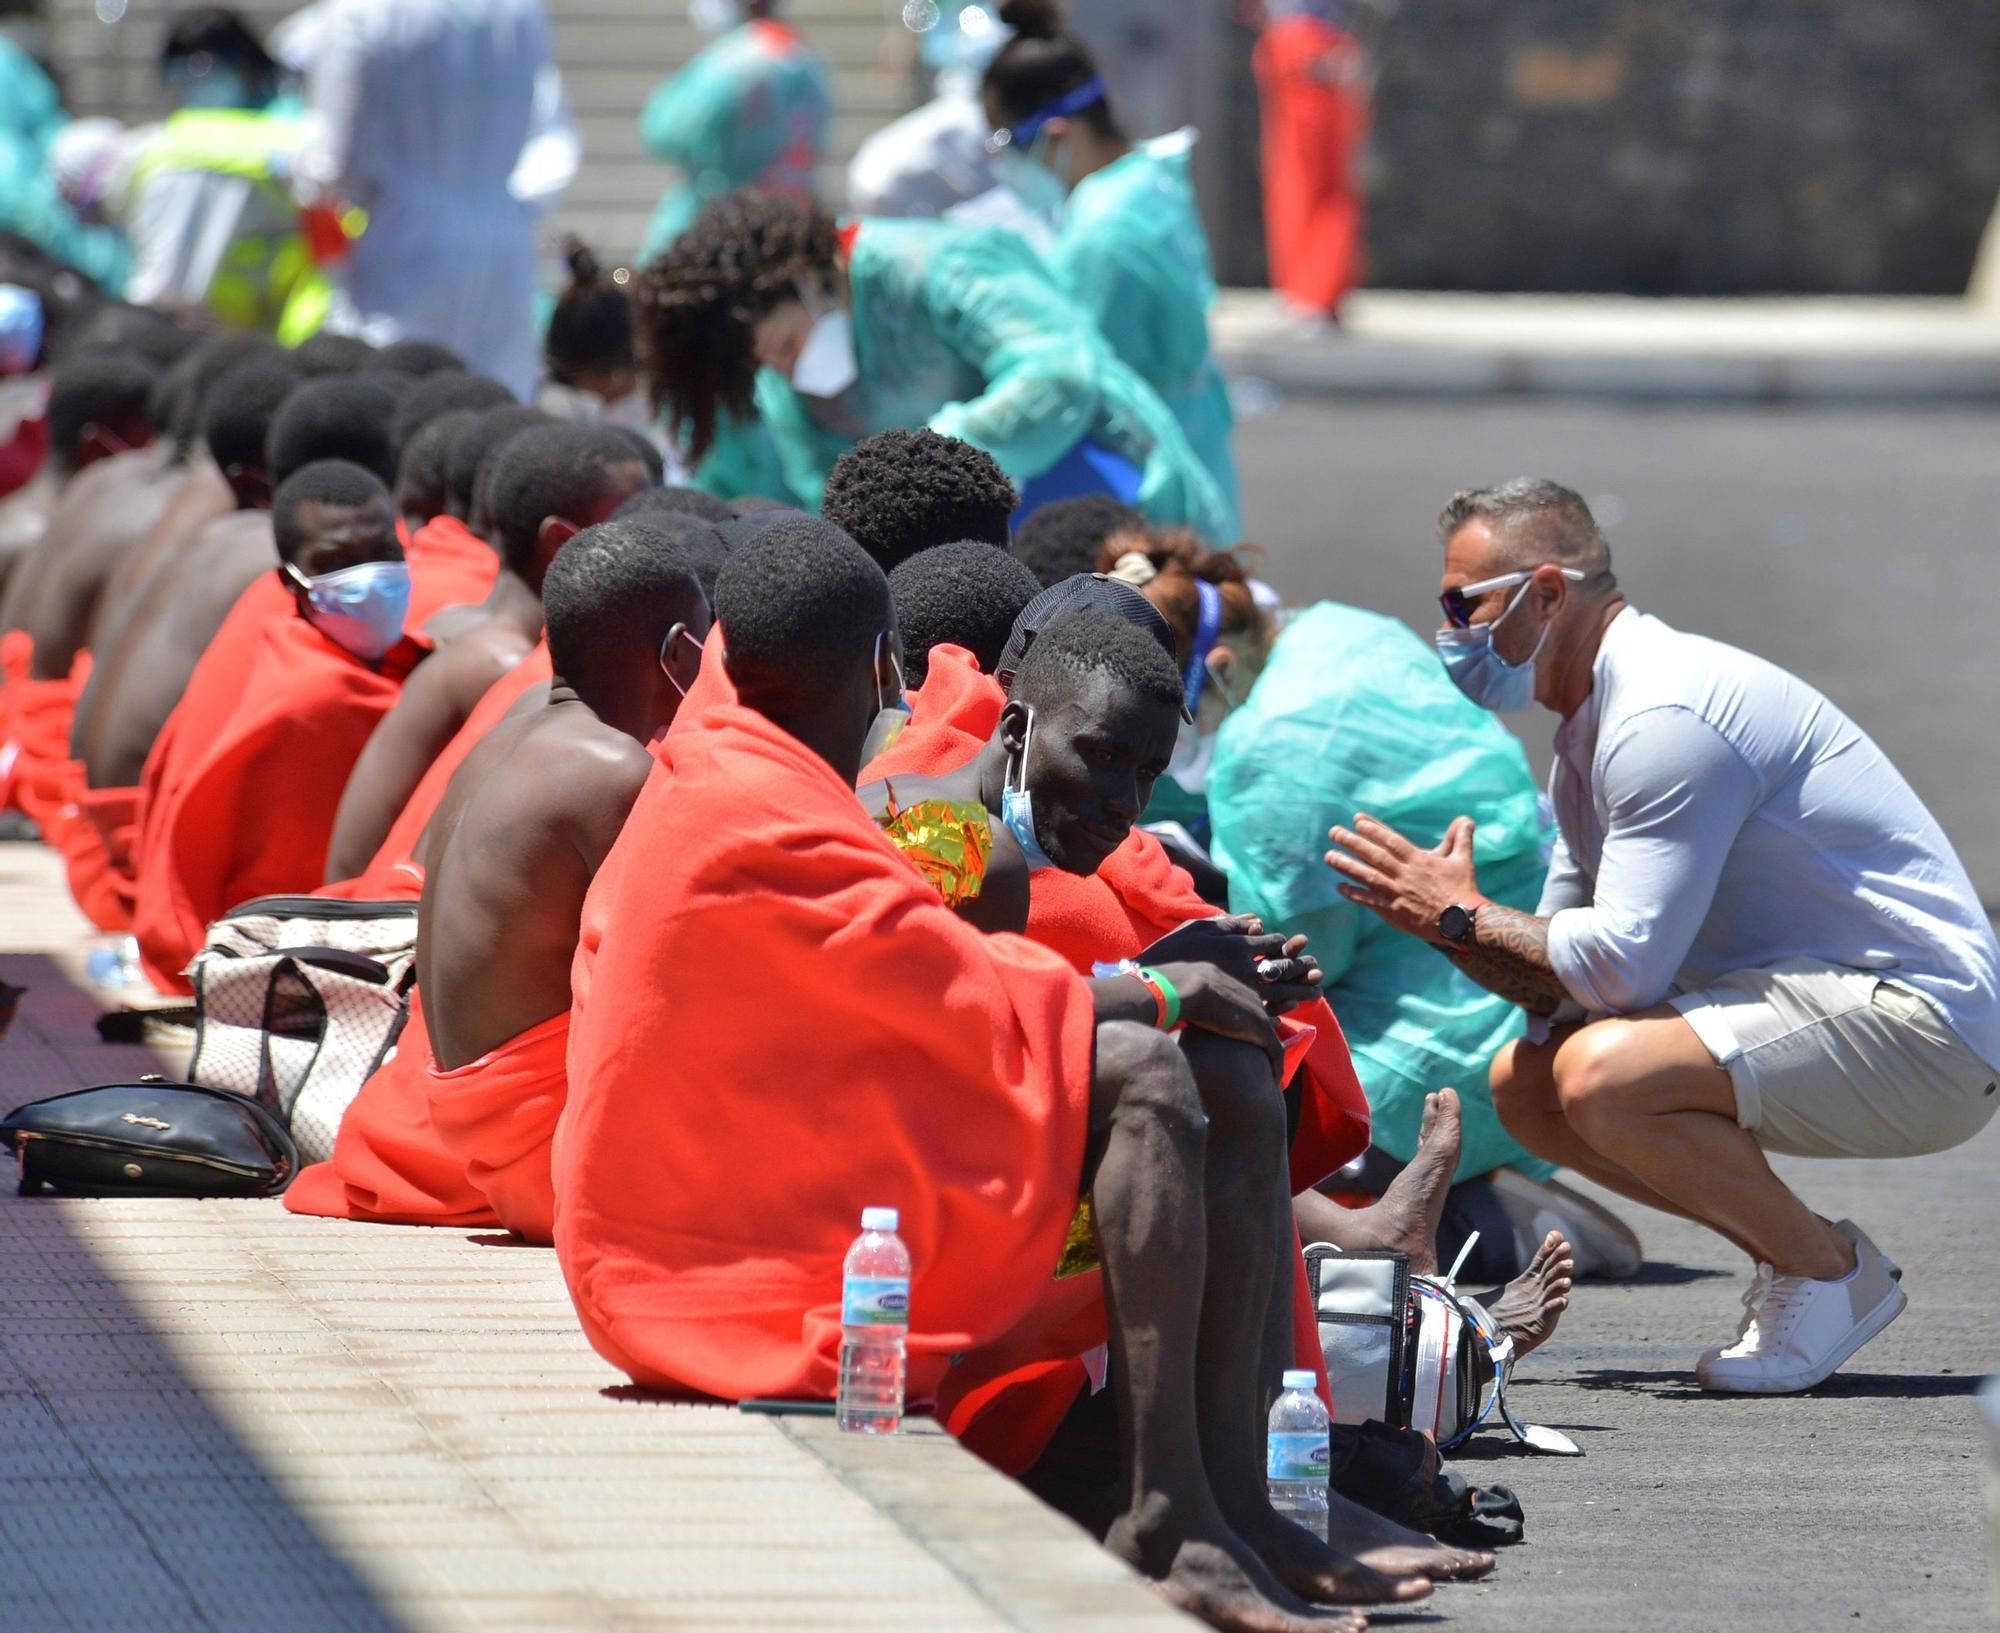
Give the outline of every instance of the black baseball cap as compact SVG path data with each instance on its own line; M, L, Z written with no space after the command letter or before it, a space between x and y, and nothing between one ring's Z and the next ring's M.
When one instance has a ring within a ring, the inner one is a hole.
M1081 613L1094 612L1117 617L1152 634L1170 658L1177 660L1173 631L1162 613L1136 588L1104 573L1077 574L1042 591L1019 614L996 666L995 679L1009 692L1028 650L1043 631L1061 619ZM1183 720L1193 720L1184 703L1181 712Z

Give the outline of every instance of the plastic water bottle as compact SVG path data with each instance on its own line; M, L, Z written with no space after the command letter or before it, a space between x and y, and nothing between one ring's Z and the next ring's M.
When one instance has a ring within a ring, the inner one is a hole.
M1328 1537L1330 1461L1328 1413L1315 1391L1315 1374L1309 1369L1287 1370L1283 1375L1284 1391L1273 1405L1269 1420L1267 1447L1267 1481L1270 1500L1275 1511L1325 1542Z
M838 1428L845 1432L883 1434L896 1432L903 1412L911 1266L907 1248L897 1235L899 1212L892 1207L869 1207L862 1212L862 1230L844 1259L843 1326L837 1409Z

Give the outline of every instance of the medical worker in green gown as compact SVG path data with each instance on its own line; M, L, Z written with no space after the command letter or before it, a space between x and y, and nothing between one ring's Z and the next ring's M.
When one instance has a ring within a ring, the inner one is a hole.
M1084 45L1058 29L1055 9L1043 0L1009 0L999 15L1015 32L986 68L982 89L997 175L1032 209L1051 220L1056 236L1045 254L1059 281L1097 324L1118 355L1150 384L1168 406L1228 500L1232 524L1217 542L1234 543L1238 479L1230 444L1233 419L1225 380L1210 351L1208 313L1216 288L1206 234L1198 214L1190 171L1194 132L1188 129L1147 141L1129 141L1114 116L1104 83Z
M698 26L719 36L654 91L642 113L639 131L644 151L677 171L652 217L642 252L650 260L679 236L708 202L746 185L810 197L831 104L826 67L798 33L777 19L778 0L696 0L689 10Z
M1004 230L938 221L865 220L843 224L793 197L747 191L713 203L642 277L638 299L655 397L682 434L699 483L726 495L756 492L816 509L830 465L854 442L887 429L927 427L986 449L1022 491L1023 508L1088 491L1111 492L1151 518L1222 537L1231 524L1226 499L1161 399L1112 349L1025 242Z

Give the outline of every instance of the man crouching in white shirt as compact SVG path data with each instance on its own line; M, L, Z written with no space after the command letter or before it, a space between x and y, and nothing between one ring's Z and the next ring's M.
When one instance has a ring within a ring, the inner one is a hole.
M1468 697L1505 712L1537 702L1561 716L1550 788L1560 836L1537 915L1489 902L1475 884L1472 821L1461 816L1432 851L1364 815L1331 833L1344 893L1456 959L1469 975L1544 1022L1494 1060L1490 1079L1501 1120L1524 1145L1632 1199L1700 1222L1741 1247L1757 1265L1737 1339L1701 1356L1698 1379L1714 1392L1786 1393L1815 1387L1904 1309L1899 1269L1852 1222L1821 1219L1773 1174L1764 1153L1881 1159L1940 1151L1973 1137L2000 1106L2000 951L1967 874L1938 825L1879 747L1815 689L1759 657L1673 628L1628 606L1613 577L1608 546L1580 496L1552 482L1526 479L1456 496L1444 510L1441 657Z

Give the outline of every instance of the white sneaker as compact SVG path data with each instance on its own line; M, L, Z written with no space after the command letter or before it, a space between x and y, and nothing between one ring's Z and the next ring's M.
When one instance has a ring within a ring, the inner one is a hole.
M1879 1249L1852 1220L1843 1219L1832 1224L1831 1228L1856 1248L1858 1257L1864 1250L1880 1258L1892 1278L1898 1281L1902 1279L1903 1271L1899 1264Z
M1840 1282L1777 1275L1769 1264L1760 1264L1743 1299L1745 1312L1735 1343L1703 1354L1696 1369L1701 1388L1715 1392L1779 1394L1811 1390L1901 1314L1909 1299L1883 1255L1857 1231L1855 1272Z

